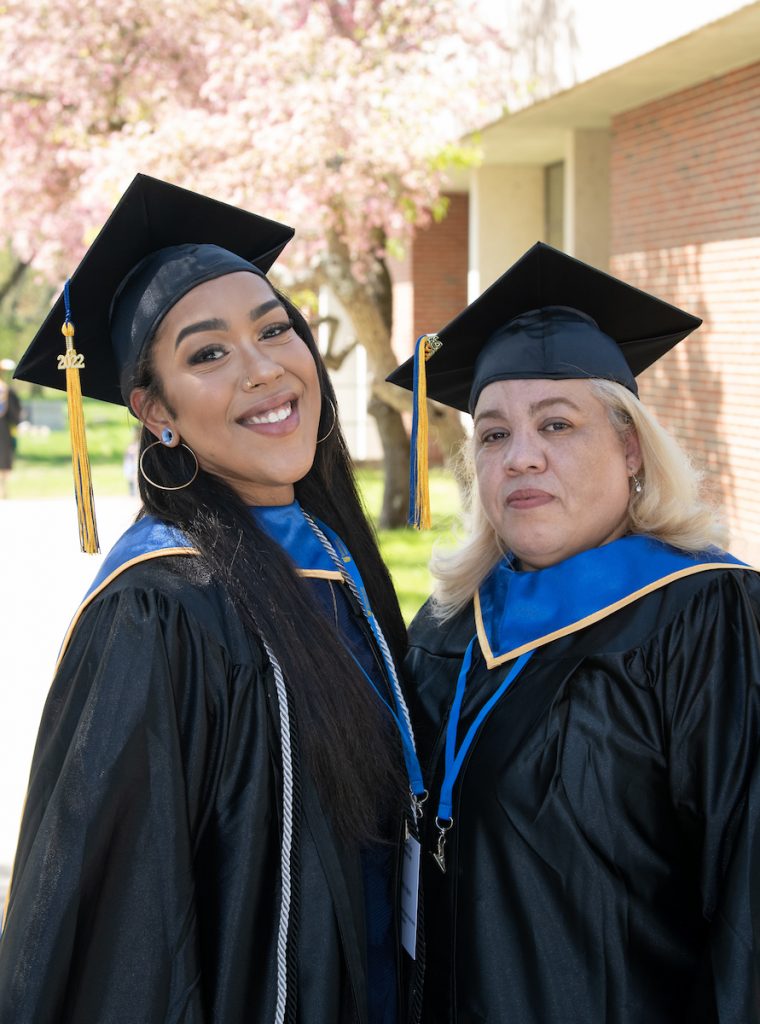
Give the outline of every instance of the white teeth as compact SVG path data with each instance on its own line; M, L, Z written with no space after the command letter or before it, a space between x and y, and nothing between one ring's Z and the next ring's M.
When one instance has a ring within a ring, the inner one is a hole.
M286 419L291 415L292 407L292 403L288 402L279 408L270 410L262 415L250 417L247 422L255 424L277 423Z

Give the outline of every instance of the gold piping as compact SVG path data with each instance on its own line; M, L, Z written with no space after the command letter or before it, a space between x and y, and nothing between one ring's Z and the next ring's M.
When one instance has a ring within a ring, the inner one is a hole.
M302 569L298 569L297 574L303 578L316 578L341 582L345 582L340 572L336 570Z
M134 565L153 558L171 555L178 555L199 554L195 548L177 548L161 549L138 556L125 562L105 578L82 603L77 610L66 632L56 664L54 675L59 666L69 642L74 629L84 610L97 595L124 570ZM0 923L0 930L4 930L10 899L15 867L15 856L10 875ZM24 799L21 816L22 822L28 796L28 789Z
M77 610L66 632L56 664L55 671L57 671L74 629L85 609L94 598L119 575L127 569L139 563L159 557L177 555L199 555L198 549L186 547L160 549L137 556L125 562L105 578L82 603ZM298 569L297 574L305 578L318 578L334 580L342 582L343 578L337 570L306 570Z
M728 563L706 563L677 571L659 579L615 602L569 625L520 646L498 656L494 656L488 641L483 621L478 588L474 597L474 610L478 639L487 667L491 669L560 638L569 635L605 618L624 607L678 579L705 571L719 569L751 569L751 566Z
M123 563L103 580L85 599L77 610L66 632L56 664L54 673L57 671L74 629L86 607L100 593L119 575L127 569L139 563L159 557L174 555L199 555L197 549L185 547L172 548L160 549L137 556Z

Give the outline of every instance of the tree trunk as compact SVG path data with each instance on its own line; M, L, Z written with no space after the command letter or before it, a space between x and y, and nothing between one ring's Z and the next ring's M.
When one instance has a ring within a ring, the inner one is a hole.
M379 525L383 528L397 528L407 523L409 475L409 442L401 413L411 411L411 393L385 382L385 377L398 365L391 344L392 302L391 282L386 266L378 260L373 275L366 281L358 281L353 273L350 253L334 233L329 239L329 256L323 268L325 278L348 314L357 337L366 350L372 376L372 396L368 410L375 420L383 449L385 477L382 511ZM452 471L464 498L468 482L457 455L468 436L458 412L434 402L428 402L428 408L431 428L435 433L448 467Z
M2 303L8 294L17 286L29 267L29 263L18 259L14 259L12 268L5 280L0 285L0 303Z
M349 316L355 334L367 353L371 376L372 397L368 409L376 422L382 446L385 475L382 508L379 524L380 528L396 528L406 525L408 501L409 443L399 408L409 408L408 396L401 405L387 403L385 392L380 399L379 394L385 377L397 364L391 345L392 301L391 281L386 266L378 260L371 277L361 282L354 276L350 254L344 243L333 233L328 238L329 254L323 268L326 279Z

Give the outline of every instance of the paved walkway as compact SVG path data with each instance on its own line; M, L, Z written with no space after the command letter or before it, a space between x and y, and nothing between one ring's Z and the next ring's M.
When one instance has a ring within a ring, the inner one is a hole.
M4 896L8 870L13 858L30 765L41 711L48 691L59 646L74 611L100 565L103 556L86 556L79 551L74 499L0 501L0 901ZM98 498L97 511L100 542L104 554L133 519L138 507L136 498Z

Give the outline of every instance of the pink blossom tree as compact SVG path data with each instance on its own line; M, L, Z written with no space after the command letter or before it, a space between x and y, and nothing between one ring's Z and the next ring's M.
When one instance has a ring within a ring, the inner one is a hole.
M373 385L373 404L386 456L385 526L403 522L408 444L400 415L407 398L383 380L396 363L390 343L392 314L387 255L412 242L416 230L446 211L441 199L448 166L475 158L472 148L456 140L500 112L510 85L510 51L473 0L437 0L433 5L400 0L185 0L118 0L7 0L0 9L0 130L3 140L0 216L19 263L32 263L60 279L77 260L134 172L141 170L295 224L299 234L284 258L297 281L331 285L350 317L354 333L367 350ZM435 419L445 448L461 434L458 421L439 412Z

